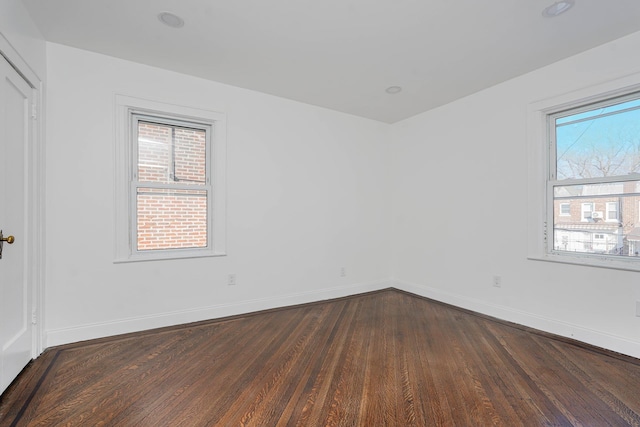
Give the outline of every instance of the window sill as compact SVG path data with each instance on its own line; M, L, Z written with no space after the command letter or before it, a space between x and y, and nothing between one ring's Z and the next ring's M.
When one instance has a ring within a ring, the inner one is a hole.
M613 257L593 255L583 255L554 253L539 255L530 255L526 258L530 260L552 262L590 267L613 269L618 270L640 272L640 257Z
M135 262L154 261L185 259L226 256L228 254L221 252L217 253L212 251L194 251L185 250L184 252L168 251L167 252L155 251L152 253L141 253L133 254L125 258L117 258L112 262L115 264Z

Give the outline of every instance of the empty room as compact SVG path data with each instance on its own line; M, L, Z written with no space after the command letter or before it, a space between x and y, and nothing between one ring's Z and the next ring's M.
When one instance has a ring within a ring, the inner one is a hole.
M640 3L635 0L420 1L410 0L273 0L1 0L0 17L0 426L520 426L640 426Z

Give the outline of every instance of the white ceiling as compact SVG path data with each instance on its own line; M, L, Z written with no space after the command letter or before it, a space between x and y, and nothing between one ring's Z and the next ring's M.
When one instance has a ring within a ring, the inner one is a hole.
M585 50L640 30L640 0L575 0L575 7L556 18L543 18L541 11L555 0L186 0L22 0L47 40L234 85L389 123L404 119ZM180 30L160 24L157 15L163 11L170 11L182 17L186 23ZM385 94L385 87L400 85L404 91L395 95Z

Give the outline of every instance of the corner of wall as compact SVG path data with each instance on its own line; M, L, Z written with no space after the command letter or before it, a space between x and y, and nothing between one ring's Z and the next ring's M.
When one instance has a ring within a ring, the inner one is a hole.
M384 289L391 286L391 282L388 278L377 281L351 284L346 286L332 287L306 292L293 293L272 297L252 299L233 303L215 305L186 310L162 313L149 316L142 316L98 323L87 324L74 327L46 331L46 347L50 347L92 339L177 325L222 318L278 308L282 308L349 296Z
M640 359L640 343L636 342L608 333L587 328L574 324L524 311L514 309L506 306L488 303L480 300L444 291L434 287L404 281L396 279L391 279L392 286L401 290L475 312L564 337L584 342L591 345L607 349Z

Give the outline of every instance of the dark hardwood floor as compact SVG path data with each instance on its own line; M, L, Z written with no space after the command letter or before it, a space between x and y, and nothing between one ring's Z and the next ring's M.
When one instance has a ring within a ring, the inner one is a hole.
M0 400L0 425L5 426L290 426L571 426L640 426L640 360L581 345L394 290L388 290L338 300L52 348L28 366Z

